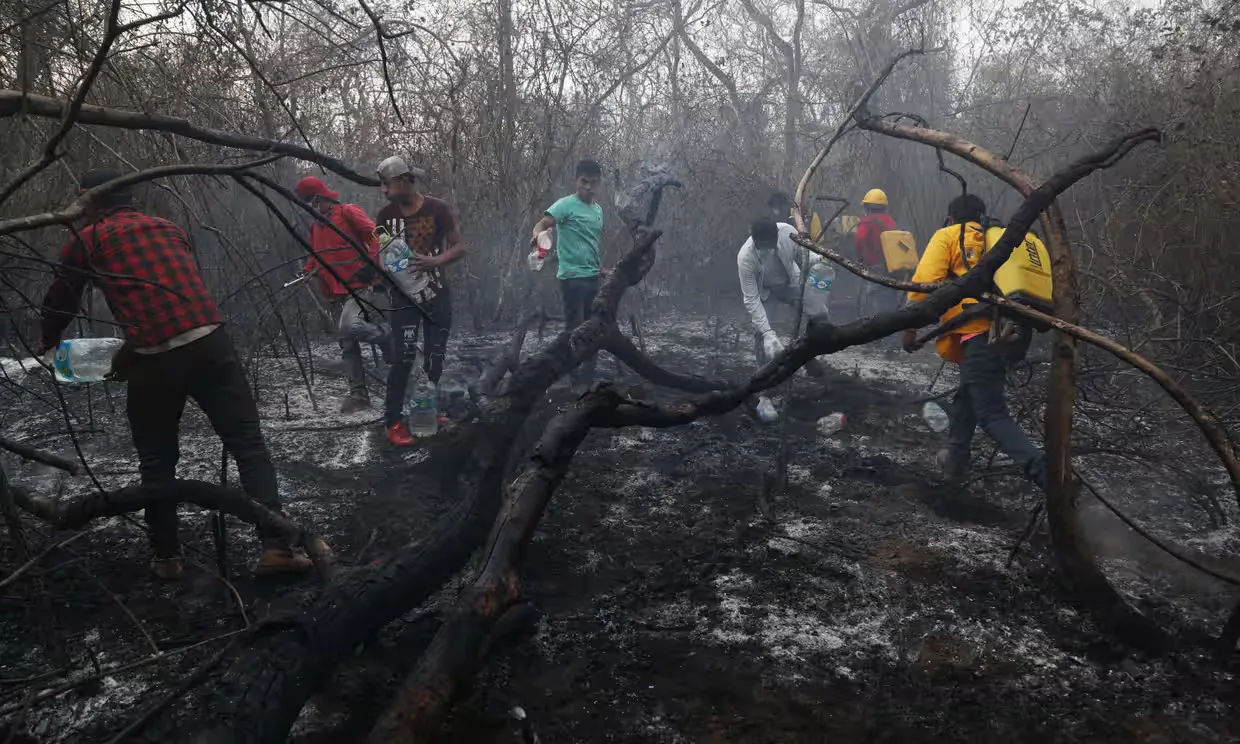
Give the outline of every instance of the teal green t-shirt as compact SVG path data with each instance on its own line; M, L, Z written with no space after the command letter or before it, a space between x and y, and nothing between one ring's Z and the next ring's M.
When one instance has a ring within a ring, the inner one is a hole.
M556 251L558 255L557 279L583 278L594 277L600 275L600 255L599 246L603 223L603 209L597 202L586 204L575 193L557 200L546 212L556 220Z

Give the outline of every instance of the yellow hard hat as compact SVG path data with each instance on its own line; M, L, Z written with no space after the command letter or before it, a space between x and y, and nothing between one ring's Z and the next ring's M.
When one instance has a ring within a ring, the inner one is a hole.
M888 198L884 191L876 188L868 191L865 195L862 201L863 204L886 206L888 205Z

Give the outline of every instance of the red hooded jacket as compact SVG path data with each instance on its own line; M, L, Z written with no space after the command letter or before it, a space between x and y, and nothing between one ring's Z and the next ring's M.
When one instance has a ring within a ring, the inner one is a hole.
M369 265L347 241L334 231L316 220L310 228L309 242L315 254L308 259L303 269L308 272L315 272L320 289L328 300L349 294L345 284L341 283L324 265L328 265L352 289L364 288L368 283L358 278L358 274ZM375 224L362 208L354 204L332 203L325 215L333 225L365 247L371 258L376 260L380 247L375 232Z

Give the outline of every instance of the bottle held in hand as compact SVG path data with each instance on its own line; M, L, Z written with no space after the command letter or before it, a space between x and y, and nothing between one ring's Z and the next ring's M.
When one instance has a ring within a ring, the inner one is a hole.
M413 268L413 253L407 242L401 237L393 235L384 228L376 228L376 236L380 243L379 262L400 289L411 299L429 285L429 277L426 272Z
M122 338L80 338L61 341L52 354L51 363L56 381L67 383L83 383L104 381L111 371L113 360L124 343Z

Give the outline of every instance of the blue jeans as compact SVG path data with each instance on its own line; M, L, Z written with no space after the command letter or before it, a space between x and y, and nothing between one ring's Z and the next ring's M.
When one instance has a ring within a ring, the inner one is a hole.
M964 356L959 369L960 386L953 400L948 441L949 467L961 473L969 462L971 444L975 430L979 425L993 439L1000 449L1020 466L1024 475L1039 486L1045 488L1046 468L1045 453L1034 444L1009 413L1005 397L1006 372L1011 365L1024 358L1031 339L1031 332L1026 329L1019 340L992 344L986 332L969 340L963 344Z

